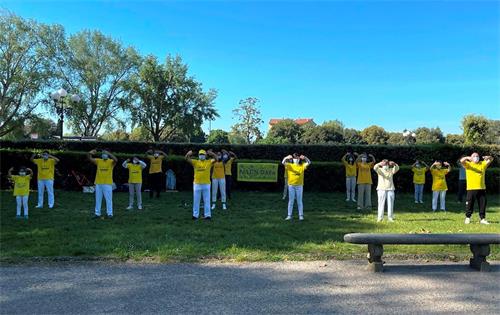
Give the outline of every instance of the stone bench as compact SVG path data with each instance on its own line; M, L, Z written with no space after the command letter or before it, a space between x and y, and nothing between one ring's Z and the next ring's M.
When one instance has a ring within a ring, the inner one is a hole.
M486 257L490 254L490 244L500 244L500 234L383 234L361 233L353 233L344 235L344 241L349 243L358 244L368 244L368 254L369 268L375 272L383 272L383 263L382 259L383 251L383 245L400 245L405 244L420 245L443 244L456 244L469 245L473 256L470 260L470 267L482 271L490 271L490 264L486 261Z

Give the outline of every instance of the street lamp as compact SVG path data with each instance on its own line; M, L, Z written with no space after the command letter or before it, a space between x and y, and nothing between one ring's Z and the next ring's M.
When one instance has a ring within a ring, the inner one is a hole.
M56 91L55 91L50 94L51 99L54 101L56 112L58 116L58 129L61 141L63 138L63 131L64 115L67 114L67 115L71 114L71 103L77 103L82 99L78 95L74 94L69 94L69 101L66 101L66 97L68 96L68 92L62 88ZM66 102L68 106L65 108L64 106Z

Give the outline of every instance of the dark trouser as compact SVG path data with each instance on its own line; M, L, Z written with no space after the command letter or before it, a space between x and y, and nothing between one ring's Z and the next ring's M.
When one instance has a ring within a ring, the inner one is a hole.
M230 175L226 175L225 177L226 193L226 197L227 199L231 199L232 180L232 176Z
M458 186L458 190L457 197L459 202L463 202L463 198L466 194L466 180L459 180Z
M486 202L487 204L486 195L486 190L482 189L480 190L467 190L466 209L466 217L470 218L473 212L474 204L477 201L479 208L479 213L480 219L484 219L485 218L486 210Z
M160 195L160 191L162 190L163 183L162 180L162 173L153 173L149 175L150 198L152 198L154 194L154 192L156 192L156 196L158 199Z

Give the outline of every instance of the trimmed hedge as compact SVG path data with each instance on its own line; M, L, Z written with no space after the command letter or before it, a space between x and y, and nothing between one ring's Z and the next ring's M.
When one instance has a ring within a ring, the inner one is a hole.
M345 173L343 165L338 162L313 162L305 175L305 191L320 191L324 192L335 191L345 191ZM87 160L84 152L65 151L52 153L62 160L56 167L56 187L61 188L71 170L75 170L86 175L89 180L93 182L95 174L95 166ZM1 187L5 188L9 186L6 175L8 170L11 166L16 167L23 165L32 167L36 174L36 170L29 160L32 150L22 150L0 149L0 155ZM193 167L187 163L182 156L169 156L164 167L165 172L169 167L175 172L177 179L177 189L182 190L192 190ZM252 183L236 181L236 165L233 165L234 183L233 188L239 190L266 191L282 191L284 167L279 167L279 174L278 183ZM398 191L412 192L413 188L411 167L402 164L400 172L395 175L395 184ZM489 192L498 194L500 190L500 169L490 167L487 172L487 188ZM126 183L128 178L128 171L121 166L122 161L131 156L121 153L117 155L119 162L114 171L114 181L118 184ZM456 192L458 179L458 169L454 168L447 177L447 181L450 192ZM432 179L428 171L426 181L425 190L430 191ZM276 160L248 160L240 159L241 162L271 162L280 163ZM144 187L148 186L146 169L144 173ZM377 182L376 174L372 171L373 183ZM77 185L72 189L80 189Z
M399 146L377 145L248 145L224 145L189 143L158 143L119 141L115 142L97 141L51 141L35 140L11 141L1 140L0 144L1 148L20 149L38 149L73 151L82 151L87 152L95 148L106 148L113 152L141 154L152 147L161 149L170 155L184 156L187 151L210 148L217 150L224 148L234 151L240 159L280 160L285 156L294 152L305 154L313 161L339 161L349 147L358 153L367 152L373 154L377 160L387 158L395 161L400 164L412 164L416 158L429 162L436 160L449 161L452 165L464 154L468 155L475 151L483 155L492 155L495 159L492 166L500 167L500 145L468 146L464 147L445 144L433 145L416 145L412 146L404 145Z

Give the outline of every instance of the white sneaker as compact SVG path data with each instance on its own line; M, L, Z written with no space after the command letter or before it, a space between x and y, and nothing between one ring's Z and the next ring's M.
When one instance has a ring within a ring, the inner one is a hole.
M299 216L299 220L301 221L304 220L304 216Z
M138 210L142 210L142 205L139 205L138 208Z
M480 224L489 225L490 223L485 219L481 219L480 222Z
M34 208L43 208L43 206L38 205Z
M466 224L470 224L471 221L469 217L466 217L465 220L464 224L465 223Z
M288 216L284 219L286 220L290 220L293 218L290 216Z
M134 207L129 205L126 209L127 210L132 210L133 208Z
M420 203L421 204L425 203L421 200Z
M382 220L383 219L379 218L378 217L377 222L382 222Z
M390 222L394 222L394 219L392 218L388 218L389 223Z
M222 209L224 210L227 210L227 207L225 203L222 205Z
M357 210L362 210L361 207L360 208L358 205Z
M353 198L352 200L353 202L357 202L357 200Z
M416 201L413 203L417 204L420 202Z
M213 204L212 203L211 210L214 210L216 206L217 205Z
M346 203L347 202L351 200L348 198L345 199Z

